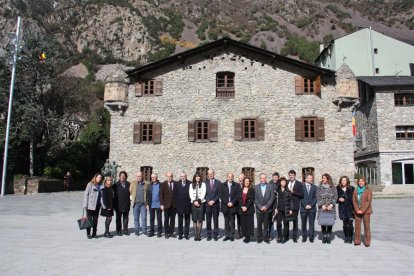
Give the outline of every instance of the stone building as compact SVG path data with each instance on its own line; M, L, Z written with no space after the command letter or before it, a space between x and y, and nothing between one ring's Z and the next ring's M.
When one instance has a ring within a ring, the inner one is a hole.
M358 77L360 98L360 105L356 113L357 133L357 149L355 155L355 161L358 172L365 176L369 183L386 185L393 184L414 184L414 77L406 76L386 76L382 77Z
M272 52L225 38L126 72L120 72L107 78L105 92L105 105L111 113L111 123L110 160L118 163L123 170L132 173L141 170L148 179L150 172L158 172L162 179L168 170L176 174L183 170L191 177L197 170L204 175L208 168L216 170L216 178L225 179L227 171L237 174L243 172L258 181L259 173L264 172L269 176L276 171L286 176L290 169L297 170L299 180L307 173L313 173L318 183L322 173L330 173L336 183L341 175L347 175L353 180L354 168L354 146L352 134L352 110L358 94L355 78L336 76L334 72L276 54Z

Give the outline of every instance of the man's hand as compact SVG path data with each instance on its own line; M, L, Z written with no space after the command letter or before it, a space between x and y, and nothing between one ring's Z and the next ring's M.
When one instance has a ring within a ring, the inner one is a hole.
M246 212L247 211L247 207L243 206L241 208L243 212Z
M149 210L149 205L146 205L146 209Z
M234 207L233 206L233 203L231 202L230 202L226 205L230 208Z
M164 209L164 205L161 205L160 208L163 212Z
M342 196L341 198L339 198L340 203L341 202L345 202L345 200Z
M264 206L260 209L262 212L266 212L266 207Z
M200 205L198 201L194 201L194 205L197 207L199 207L199 205Z
M308 209L312 209L312 206L311 205L307 205L306 204L305 209L310 210Z

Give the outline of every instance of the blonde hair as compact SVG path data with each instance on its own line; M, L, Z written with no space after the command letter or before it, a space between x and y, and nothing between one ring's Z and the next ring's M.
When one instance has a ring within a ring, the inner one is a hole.
M100 183L97 181L97 177L100 176L101 176L102 179L102 174L98 173L97 172L91 180L90 183L91 183L95 186L96 186Z
M104 186L106 186L107 182L110 181L112 182L113 180L111 176L107 176L106 178L105 176L104 182Z

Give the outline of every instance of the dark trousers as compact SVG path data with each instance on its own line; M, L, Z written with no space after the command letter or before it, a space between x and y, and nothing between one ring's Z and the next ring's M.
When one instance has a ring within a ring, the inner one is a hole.
M225 227L224 225L225 233L226 237L234 237L235 229L235 219L236 213L232 212L232 210L230 209L225 210L223 213L225 220Z
M276 217L277 231L279 241L280 239L281 241L282 237L286 239L287 241L289 234L289 220L288 222L285 218L285 212L283 211L278 210ZM283 227L282 229L282 225L283 223Z
M150 217L150 229L149 233L152 234L154 234L154 229L155 215L156 213L157 219L157 233L160 235L162 232L162 212L160 208L151 208L149 209Z
M214 237L216 237L218 236L219 228L219 223L218 219L219 215L219 207L218 205L210 206L207 203L205 208L206 212L206 216L207 232L207 236L211 237L212 230L211 221L213 218L214 228Z
M302 233L302 237L307 238L309 235L309 238L314 238L314 225L316 214L316 212L308 212L304 211L306 212L301 212L301 217ZM309 232L307 229L307 224L309 220Z
M292 237L293 239L297 239L298 235L298 216L299 212L297 210L295 216L295 217L293 221Z
M354 227L353 226L353 220L349 219L343 219L343 225L344 237L351 237L352 239Z
M96 235L98 222L99 213L100 207L96 207L98 208L95 210L87 210L87 216L90 218L92 218L93 226L86 229L87 233L87 235L90 235L91 233L91 228L93 228L93 235Z
M242 234L241 219L241 217L239 213L236 213L236 217L237 225L238 234L241 238Z
M240 217L241 231L241 235L245 237L249 237L254 236L254 215L252 214L248 215L239 215Z
M257 237L259 240L263 240L263 236L266 240L269 236L267 235L269 234L268 229L269 220L269 216L271 216L271 213L258 213L256 214L257 222Z
M176 208L167 208L169 209L164 209L164 224L165 234L173 234L175 230L175 222L176 212Z
M184 221L184 233L185 235L189 235L190 218L190 214L178 214L178 234L181 235L183 234L183 219Z
M128 231L129 213L129 211L124 212L116 211L116 231L119 232L123 229L124 231ZM121 217L122 219L122 224L121 221Z

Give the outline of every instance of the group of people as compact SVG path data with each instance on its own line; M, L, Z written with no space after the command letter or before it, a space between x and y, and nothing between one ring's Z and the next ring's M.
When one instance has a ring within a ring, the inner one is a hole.
M336 205L338 205L339 219L343 221L344 242L356 245L361 245L361 224L364 223L365 246L370 246L371 240L370 223L372 192L364 178L360 178L355 189L347 176L340 177L338 185L334 184L329 174L323 174L319 185L315 185L311 174L306 175L304 184L298 181L294 170L289 171L288 178L282 177L276 172L272 174L272 178L268 183L266 174L260 174L260 183L254 185L252 180L242 174L239 175L239 183L235 182L233 173L227 173L226 180L222 182L215 178L214 170L209 170L207 179L203 182L201 174L195 174L191 182L185 172L181 172L179 181L174 181L172 172L167 172L165 182L159 182L157 174L152 173L150 183L144 181L142 172L135 173L136 180L128 183L126 171L119 172L119 179L115 184L110 176L103 179L102 174L96 174L85 189L83 206L93 223L92 227L87 228L87 238L97 238L97 227L99 214L105 217L105 237L112 238L109 228L115 210L116 216L116 231L118 236L129 235L128 225L130 208L133 209L135 235L142 233L150 237L161 237L164 225L165 238L176 238L175 225L176 215L178 215L178 240L190 239L190 216L193 222L193 235L195 241L200 241L203 222L206 221L206 239L217 241L219 237L219 212L223 213L225 234L224 241L232 241L243 238L244 243L249 243L255 234L254 217L256 213L256 241L269 243L274 237L279 244L289 241L289 223L293 222L292 241L298 243L298 218L300 213L302 232L302 242L315 242L315 220L317 220L322 232L322 243L330 245L332 228L336 220ZM149 213L149 230L147 226L147 213ZM157 221L157 228L155 232L155 217ZM162 222L162 213L164 213L164 222ZM353 223L355 219L355 232Z

